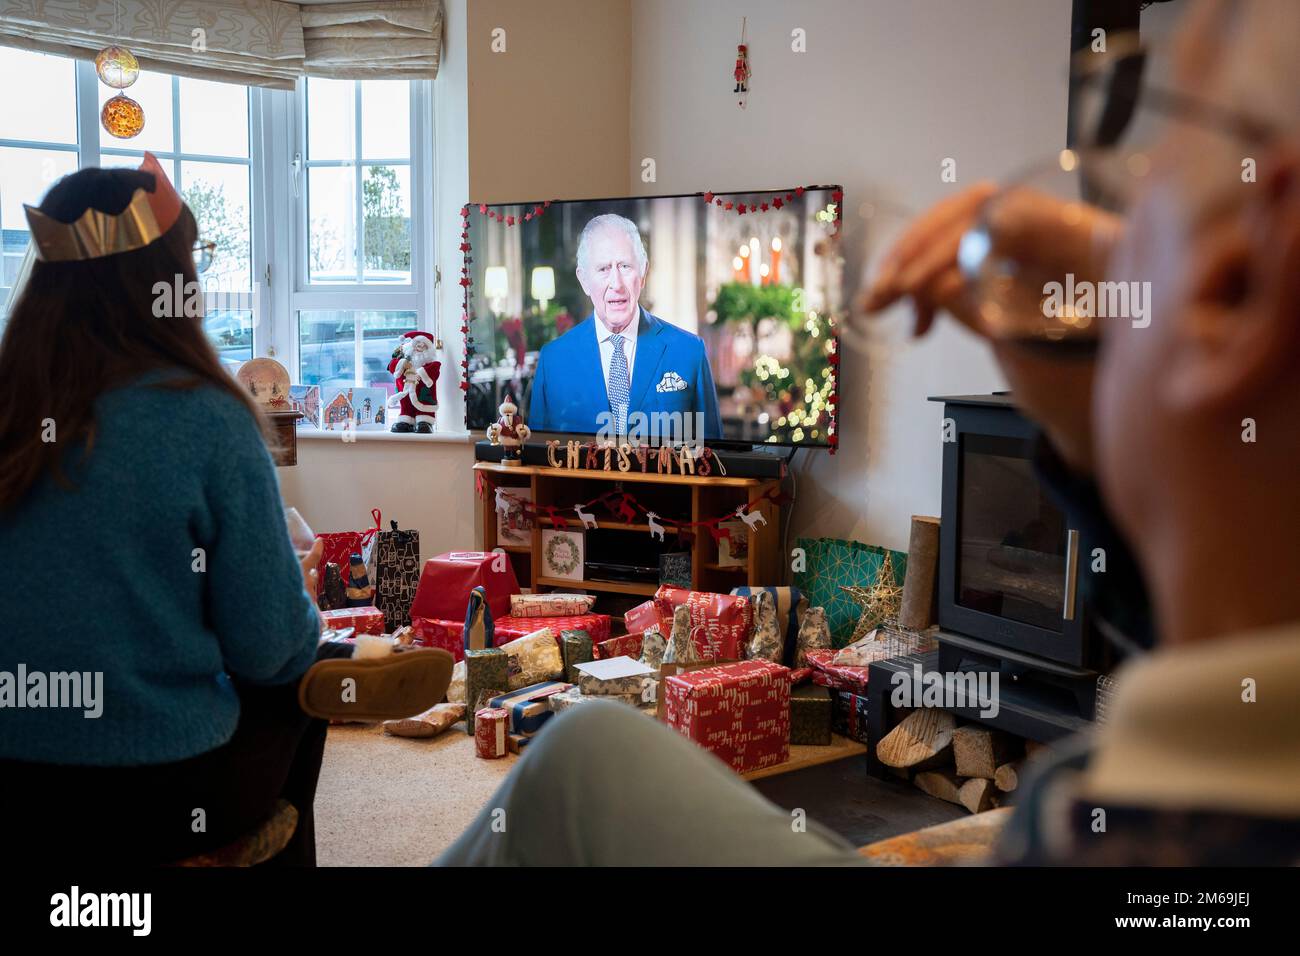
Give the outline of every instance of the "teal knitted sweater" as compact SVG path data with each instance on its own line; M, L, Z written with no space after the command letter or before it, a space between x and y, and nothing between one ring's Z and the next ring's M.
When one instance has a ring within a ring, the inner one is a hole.
M236 399L211 386L183 389L161 387L155 376L105 394L97 401L95 441L64 458L71 488L45 477L16 508L0 515L0 549L11 571L0 617L0 758L62 764L120 766L174 762L214 749L231 739L239 716L239 701L230 676L265 686L296 680L314 660L319 621L288 537L274 467L250 414Z

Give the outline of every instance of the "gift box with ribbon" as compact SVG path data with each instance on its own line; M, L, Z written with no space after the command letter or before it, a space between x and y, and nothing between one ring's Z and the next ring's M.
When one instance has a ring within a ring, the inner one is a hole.
M867 699L866 695L845 691L833 691L832 695L831 710L831 725L833 732L847 738L864 743L868 743L868 722Z
M573 685L559 681L549 681L536 684L493 698L490 702L491 707L503 709L510 714L509 732L516 735L532 737L553 714L548 702L551 696L569 690Z
M640 633L615 637L596 643L594 649L595 659L602 660L622 656L631 657L635 659L641 657L642 643L643 639Z

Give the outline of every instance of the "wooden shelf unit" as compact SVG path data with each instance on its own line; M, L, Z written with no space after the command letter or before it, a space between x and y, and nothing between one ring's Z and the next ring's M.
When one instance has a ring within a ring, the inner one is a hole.
M487 484L482 510L481 549L491 551L499 546L495 494L497 488L528 490L535 505L550 505L572 513L573 506L615 489L621 483L639 499L654 498L654 507L664 520L695 521L729 512L779 486L779 479L668 475L584 469L565 469L526 465L508 466L492 462L476 462L474 472ZM738 585L765 586L781 580L780 509L766 498L753 508L767 521L749 534L748 563L738 567L720 567L717 547L706 527L681 529L691 534L692 590L727 592ZM534 523L531 545L499 545L511 557L519 583L537 592L549 589L571 590L626 595L653 595L658 585L654 583L568 580L541 575L541 531L552 526L544 516ZM649 534L649 523L610 520L601 506L591 510L598 528L622 531L631 534ZM576 515L563 521L570 529L583 527ZM679 531L665 524L666 540Z

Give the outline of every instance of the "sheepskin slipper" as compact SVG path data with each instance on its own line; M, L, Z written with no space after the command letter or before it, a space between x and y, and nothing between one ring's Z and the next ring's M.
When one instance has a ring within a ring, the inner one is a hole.
M306 672L299 684L299 703L304 712L314 717L333 720L374 721L403 718L421 714L443 700L450 684L454 658L448 651L438 648L413 648L377 657L319 660Z

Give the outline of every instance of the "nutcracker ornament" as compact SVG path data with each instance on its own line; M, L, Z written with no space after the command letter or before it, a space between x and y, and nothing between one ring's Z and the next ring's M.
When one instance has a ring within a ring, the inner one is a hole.
M738 105L743 109L746 104L746 95L748 91L748 81L751 73L747 58L747 45L743 43L738 45L734 71L735 86L733 92L739 94Z
M503 449L502 465L520 465L522 444L530 436L531 431L518 414L518 408L508 394L499 407L500 417L496 422L488 426L486 433L488 440L494 445L500 445Z
M399 411L390 430L395 433L432 433L437 409L436 384L440 370L440 363L435 359L436 352L433 335L424 331L413 331L405 334L392 354L388 369L394 376L397 393L388 399L388 405L396 405Z

